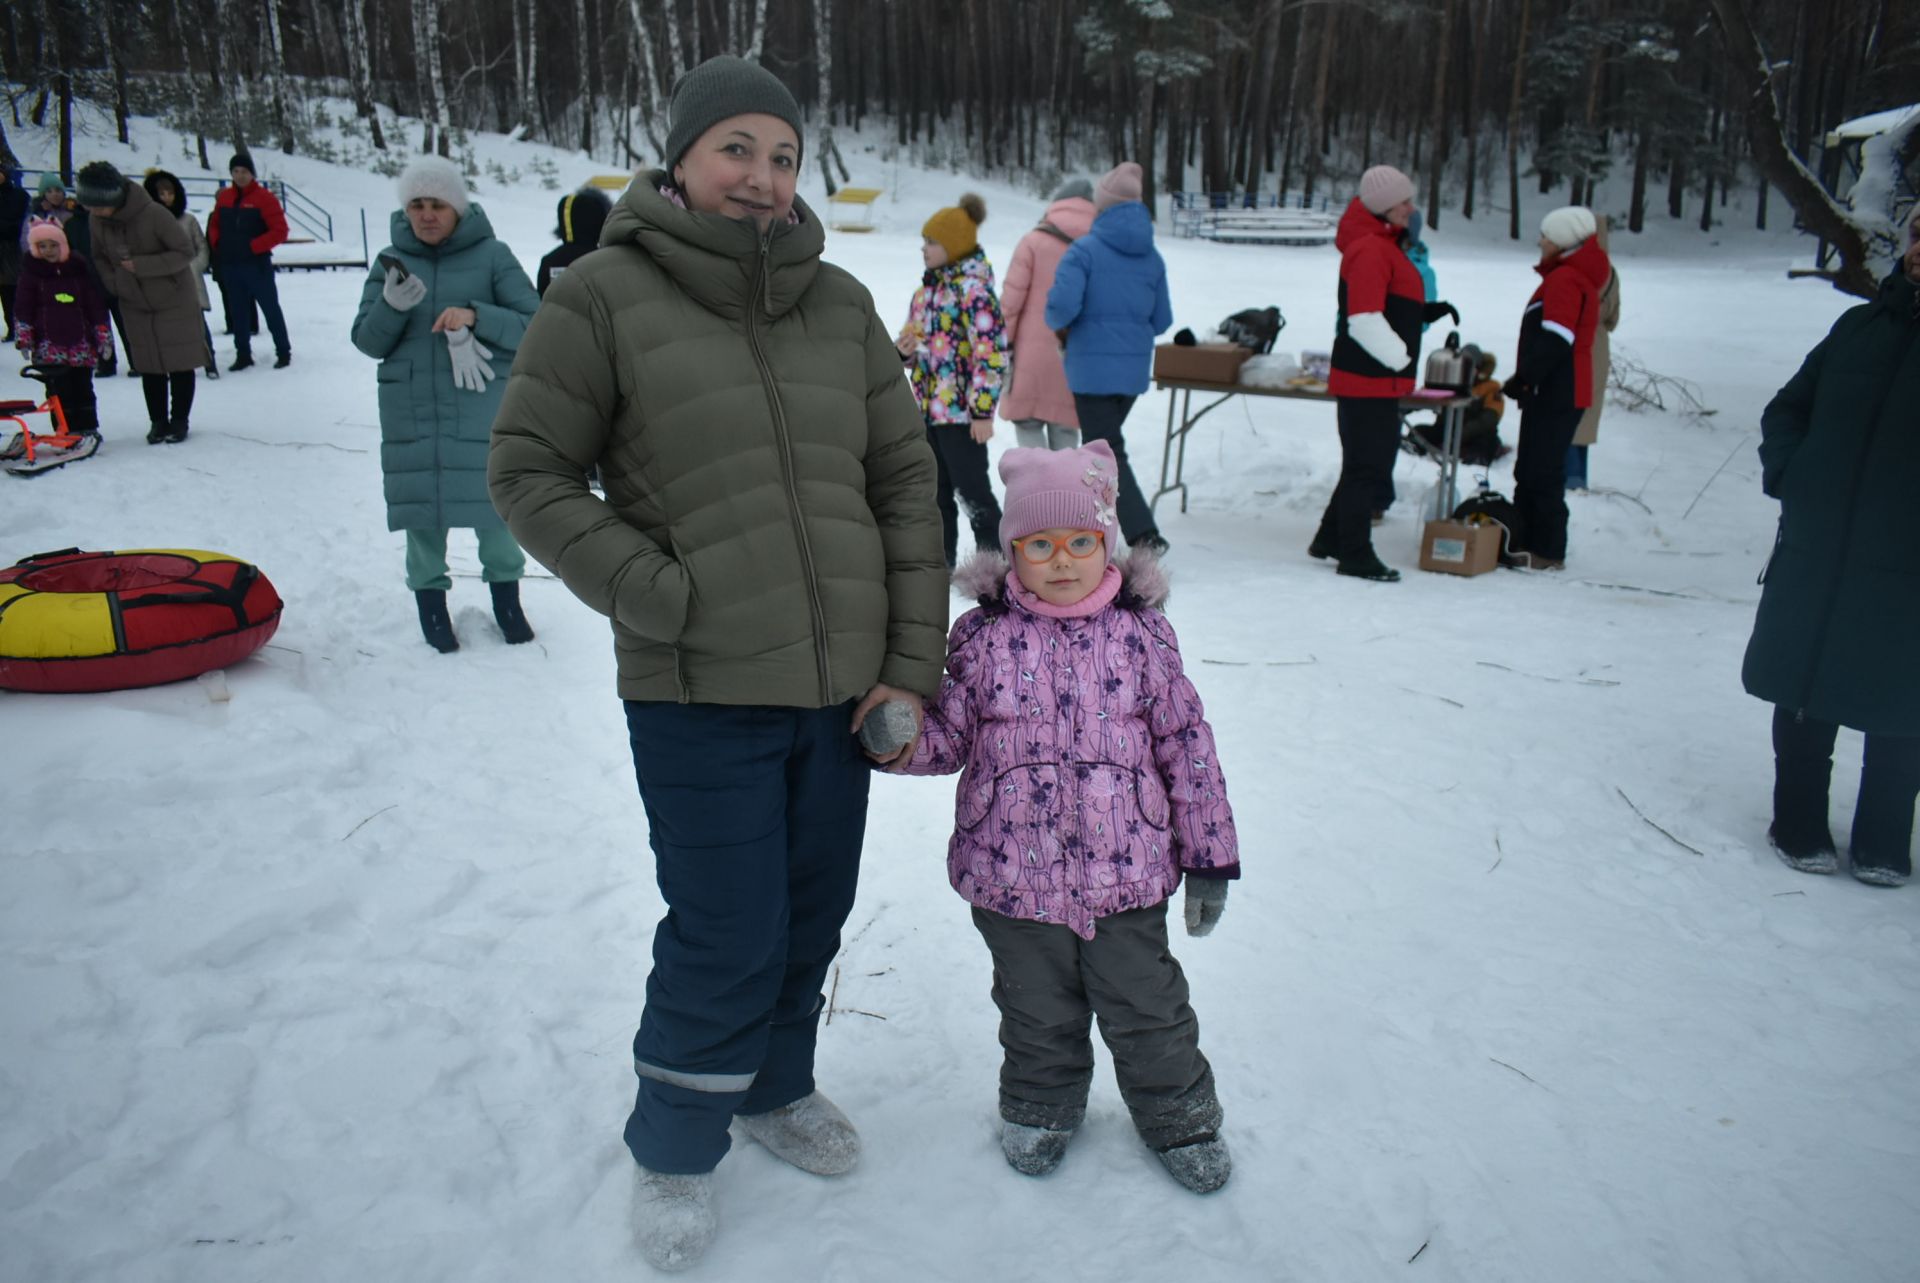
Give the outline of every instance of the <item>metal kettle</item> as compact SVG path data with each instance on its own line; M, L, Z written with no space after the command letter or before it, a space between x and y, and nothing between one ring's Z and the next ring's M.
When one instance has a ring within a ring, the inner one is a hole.
M1444 345L1430 354L1425 365L1424 386L1434 389L1443 389L1459 393L1469 393L1476 371L1478 350L1470 346L1463 347L1458 330L1450 333Z

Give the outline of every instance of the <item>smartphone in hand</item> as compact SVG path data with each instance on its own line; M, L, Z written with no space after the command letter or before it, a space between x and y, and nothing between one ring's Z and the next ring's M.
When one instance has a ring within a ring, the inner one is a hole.
M377 255L377 262L385 269L397 271L401 280L407 279L411 274L402 261L390 254L383 252Z

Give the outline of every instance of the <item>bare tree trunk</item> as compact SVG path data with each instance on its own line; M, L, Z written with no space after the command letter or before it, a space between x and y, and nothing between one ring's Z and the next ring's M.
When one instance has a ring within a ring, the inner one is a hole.
M439 156L450 157L450 112L442 59L441 8L442 0L421 0L422 25L427 66L426 70L433 114L433 121L437 135L436 146Z
M289 156L295 153L295 141L292 128L292 112L288 94L284 49L281 27L279 0L266 0L266 8L271 111L281 150Z
M835 145L832 112L832 71L833 65L831 0L814 0L814 17L816 88L815 114L816 160L829 198L838 190L833 173L833 161L837 156ZM844 161L841 161L842 181L846 178Z
M126 65L122 50L122 41L116 18L117 5L110 0L99 9L102 37L102 44L107 57L114 84L114 102L118 140L123 144L129 143L129 109Z
M526 17L523 13L520 0L509 0L513 43L513 79L515 94L515 111L523 110L528 96L528 66L526 60ZM349 9L356 7L360 0L345 0Z
M687 67L679 15L679 0L662 0L660 7L664 12L669 58L669 70L672 83L677 84Z
M1319 175L1326 144L1327 92L1330 69L1335 39L1338 10L1332 4L1324 8L1308 145L1309 149L1304 187L1304 199L1310 204Z
M1480 19L1476 27L1467 91L1463 98L1465 120L1467 124L1468 153L1462 216L1469 221L1473 218L1479 167L1479 145L1481 130L1480 91L1484 70L1484 50L1490 39L1493 0L1487 0L1482 6Z
M1522 99L1524 84L1525 58L1530 27L1531 0L1521 0L1521 16L1516 44L1508 118L1508 165L1510 212L1510 238L1517 241L1521 239L1520 171L1518 161Z
M576 92L581 118L578 146L581 150L590 154L592 149L596 106L590 80L590 62L588 44L588 17L586 0L574 0L575 55L577 66Z
M1636 144L1628 226L1630 232L1637 234L1644 230L1646 201L1651 145L1649 130L1643 126Z
M658 64L652 33L646 22L641 0L627 0L643 75L644 95L643 124L650 142L658 154L665 151L658 131L658 123L664 115L662 97L659 90ZM660 159L664 165L669 158L661 154Z
M1442 183L1451 135L1446 113L1447 68L1450 62L1454 13L1458 0L1442 0L1439 40L1435 46L1433 88L1430 116L1432 139L1429 163L1429 183L1426 216L1428 227L1438 230L1440 224Z
M1242 178L1246 191L1255 192L1260 186L1263 167L1271 150L1272 92L1276 75L1285 9L1284 0L1269 0L1267 18L1267 25L1257 70L1253 76L1254 92L1251 115L1248 125L1249 138Z
M369 122L372 143L376 149L385 151L386 145L372 94L370 49L363 0L344 0L345 26L343 39L357 116ZM525 101L523 85L519 101ZM513 6L517 18L518 8L516 0Z
M750 61L760 62L762 58L768 0L754 0L754 5L749 36L744 56Z
M1750 91L1747 115L1749 142L1768 180L1781 191L1805 227L1838 249L1842 263L1830 278L1837 289L1866 299L1875 296L1878 286L1870 267L1868 240L1788 146L1773 87L1771 62L1741 0L1710 0L1727 42L1731 63L1741 70Z

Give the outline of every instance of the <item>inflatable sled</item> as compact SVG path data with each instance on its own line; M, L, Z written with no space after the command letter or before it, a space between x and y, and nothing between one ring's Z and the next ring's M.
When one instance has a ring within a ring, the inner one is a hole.
M284 604L265 575L248 562L219 553L181 549L147 549L90 553L72 549L32 556L0 573L0 689L67 693L104 691L178 681L241 661L263 647L276 631Z

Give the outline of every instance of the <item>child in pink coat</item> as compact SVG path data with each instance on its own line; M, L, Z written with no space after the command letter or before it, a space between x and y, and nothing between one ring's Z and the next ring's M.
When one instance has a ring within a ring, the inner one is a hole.
M1078 414L1066 375L1058 337L1045 325L1044 312L1060 261L1070 244L1090 231L1095 215L1092 182L1078 177L1062 184L1054 193L1043 220L1018 243L1006 275L1001 295L1006 339L1012 350L1011 376L999 406L1001 417L1014 423L1018 446L1070 449L1081 444Z
M917 774L962 773L947 866L992 954L1004 1058L1000 1094L1003 1152L1017 1171L1040 1176L1058 1165L1084 1113L1092 1075L1091 1020L1098 1018L1126 1104L1143 1139L1180 1183L1202 1194L1224 1185L1231 1170L1212 1071L1200 1049L1185 976L1168 950L1167 900L1186 878L1184 917L1189 935L1206 935L1218 919L1240 864L1233 817L1200 698L1184 674L1174 629L1160 610L1166 583L1150 554L1115 563L1107 556L1117 537L1117 464L1108 445L1059 451L1016 447L999 462L1006 493L1000 551L971 558L956 581L981 599L951 630L946 677L906 771Z

